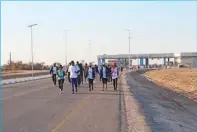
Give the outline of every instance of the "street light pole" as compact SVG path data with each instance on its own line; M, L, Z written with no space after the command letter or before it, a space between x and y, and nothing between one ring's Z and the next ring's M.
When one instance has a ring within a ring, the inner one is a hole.
M32 77L34 74L33 75L34 68L33 64L34 66L34 61L33 50L33 31L32 27L35 26L39 25L37 24L34 24L27 26L31 28L31 53L32 67Z
M67 31L69 30L65 30L65 64L67 67Z
M129 60L129 68L131 66L130 57L130 42L131 36L131 32L132 31L128 30L124 29L129 32L129 37L128 35L129 43L129 58L128 56Z

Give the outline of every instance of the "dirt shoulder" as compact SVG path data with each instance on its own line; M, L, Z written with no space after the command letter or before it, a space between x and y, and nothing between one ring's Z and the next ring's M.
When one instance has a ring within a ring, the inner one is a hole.
M190 69L182 68L179 68L175 69L171 69L157 70L146 72L144 75L149 78L154 82L158 84L171 89L182 94L183 94L191 99L192 99L196 100L197 82L196 84L197 73L197 69Z
M130 94L130 99L128 99L130 103L130 108L127 113L131 116L131 119L128 119L128 123L133 129L136 125L138 130L135 129L130 130L133 132L192 132L196 131L196 102L193 101L178 93L173 91L169 88L158 85L150 81L137 72L131 72L127 73L125 78L130 92L125 93L128 97ZM144 128L142 131L142 126Z
M2 72L2 75L1 76L3 80L7 79L11 79L18 78L28 77L32 75L32 71L28 70L19 70L21 71L6 72ZM34 76L46 75L50 73L49 72L48 70L37 70L33 72L34 74Z

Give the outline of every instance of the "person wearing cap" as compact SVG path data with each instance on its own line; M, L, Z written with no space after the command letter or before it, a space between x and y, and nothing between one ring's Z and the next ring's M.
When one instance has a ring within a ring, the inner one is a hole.
M52 80L54 84L55 86L56 84L56 76L58 68L56 65L56 63L54 63L50 70L50 74L52 74Z
M107 90L107 80L109 76L109 72L108 69L104 63L103 66L100 71L100 75L102 79L103 85L103 91L106 90ZM104 87L105 85L105 89Z
M74 61L71 61L70 75L72 86L72 92L74 95L74 86L76 91L77 93L77 79L79 70L77 66L75 65Z
M116 63L114 63L113 67L111 69L112 78L113 82L114 90L118 91L117 90L117 83L119 75L119 71Z
M84 78L85 82L84 80L85 84L87 82L88 72L88 68L89 70L87 63L85 63L84 70Z
M64 66L60 65L58 71L57 72L58 82L60 90L60 93L64 92L63 91L64 78L66 74L65 73L63 69L63 67Z
M88 79L89 87L89 91L93 90L94 89L93 86L93 82L95 78L95 73L94 69L95 71L94 66L93 68L91 63L90 62L88 69Z

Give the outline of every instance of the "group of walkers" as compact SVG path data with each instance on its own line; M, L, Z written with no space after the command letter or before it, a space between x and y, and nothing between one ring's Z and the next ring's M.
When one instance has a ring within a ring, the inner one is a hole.
M117 83L119 75L119 68L118 68L116 63L115 62L112 66L104 64L101 65L100 68L96 65L92 65L91 62L88 66L87 62L84 66L82 63L77 62L71 61L65 71L64 72L63 67L62 65L58 66L54 63L55 64L51 67L50 74L52 75L52 79L55 86L56 84L56 77L58 80L58 84L60 89L60 93L64 92L63 91L63 86L66 75L67 75L68 81L70 84L71 89L72 87L72 92L73 94L78 91L78 87L80 87L80 85L84 83L88 83L89 85L89 91L95 90L94 89L94 83L96 83L96 79L99 74L100 78L101 83L102 81L103 87L103 91L107 90L107 84L113 82L113 86L115 91L117 91Z

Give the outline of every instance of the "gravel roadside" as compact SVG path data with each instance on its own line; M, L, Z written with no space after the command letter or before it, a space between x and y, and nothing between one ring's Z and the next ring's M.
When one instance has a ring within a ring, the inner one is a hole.
M143 112L142 108L140 106L139 101L135 99L133 95L130 91L130 85L129 87L127 83L128 77L127 79L126 73L123 73L122 77L120 78L121 80L121 85L123 92L124 102L126 114L126 117L125 117L127 124L128 132L151 132L151 128L150 127L146 122L145 117L141 112Z
M186 132L195 132L197 127L196 122L196 104L195 102L184 97L177 93L173 92L166 88L156 85L140 75L141 74L137 72L125 73L124 85L123 89L126 96L125 99L127 111L126 110L127 115L127 119L129 126L129 132Z

